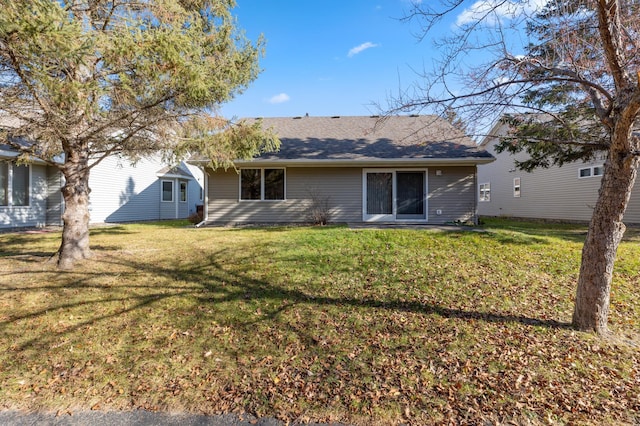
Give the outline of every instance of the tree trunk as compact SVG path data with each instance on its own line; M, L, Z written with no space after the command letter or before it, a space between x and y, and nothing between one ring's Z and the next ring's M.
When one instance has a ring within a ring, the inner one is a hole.
M58 268L63 269L71 269L77 260L89 258L91 254L89 244L89 223L90 219L89 208L89 171L87 159L75 153L70 156L68 154L63 170L66 182L62 190L65 203L65 209L62 216L63 222L62 242L58 252Z
M638 163L637 158L624 157L620 154L611 153L606 165L598 197L582 252L582 257L573 317L573 327L583 331L594 331L602 336L608 332L607 324L609 311L610 293L613 269L618 246L625 232L623 218L636 177Z

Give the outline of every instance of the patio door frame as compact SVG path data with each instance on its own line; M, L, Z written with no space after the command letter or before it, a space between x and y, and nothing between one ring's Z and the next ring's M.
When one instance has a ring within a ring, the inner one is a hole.
M362 172L362 220L365 222L401 222L426 223L428 219L428 168L365 168ZM398 218L398 203L397 172L416 172L424 174L423 189L423 201L424 214L422 218ZM392 211L388 214L367 214L367 175L371 173L392 173Z

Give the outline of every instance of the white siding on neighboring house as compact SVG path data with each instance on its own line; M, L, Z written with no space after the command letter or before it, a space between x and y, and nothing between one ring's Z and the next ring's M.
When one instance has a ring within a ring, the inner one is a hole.
M179 201L179 192L178 177L164 177L158 172L167 166L157 158L145 158L132 165L127 159L112 156L105 159L91 170L90 181L90 211L92 223L109 222L123 222L183 218L187 218L195 209L198 201L196 197L190 196L189 192L199 190L197 180L182 179L187 185L187 201L183 202ZM173 181L173 197L170 203L161 201L161 184L163 180ZM194 173L201 173L198 169L194 168Z
M156 160L142 159L132 166L128 160L113 156L105 159L91 170L89 185L91 189L90 200L91 223L110 222L120 222L154 220L160 219L159 209L160 201L159 181L156 173L163 165Z
M188 202L189 210L188 214L190 215L196 212L196 207L204 205L204 175L201 169L194 165L183 163L186 169L193 175L195 182L189 182L188 191Z
M478 192L480 185L490 183L490 201L478 201L478 214L482 216L497 216L575 221L589 221L597 198L602 176L593 176L594 168L604 165L604 158L588 163L581 162L566 164L561 167L553 166L547 169L537 169L530 173L518 170L514 163L514 159L525 160L527 154L521 153L515 157L507 152L497 153L494 147L497 142L494 138L486 143L486 149L498 159L492 163L478 166ZM630 203L625 216L625 223L640 223L640 190L637 184L632 193ZM519 197L514 194L514 178L520 178L520 186ZM592 176L580 178L580 169L589 169Z
M57 168L51 167L47 167L47 183L46 206L46 225L62 225L62 216L64 209L64 203L61 189L64 181L60 172Z
M2 190L3 196L0 202L0 228L17 227L41 227L47 225L47 196L48 190L47 172L48 166L40 164L33 164L26 166L20 166L20 172L14 174L16 168L15 164L1 159L3 166L0 171L3 175L0 179L3 186ZM28 185L26 194L23 190L24 185Z

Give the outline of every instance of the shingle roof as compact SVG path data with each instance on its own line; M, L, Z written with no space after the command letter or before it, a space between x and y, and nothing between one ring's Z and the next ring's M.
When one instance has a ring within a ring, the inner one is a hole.
M469 159L473 158L492 159L491 154L477 147L473 141L443 119L436 116L423 115L421 116L393 116L384 118L359 116L329 117L262 118L252 120L261 120L264 128L272 128L282 141L279 152L262 154L256 160L352 160L431 159Z

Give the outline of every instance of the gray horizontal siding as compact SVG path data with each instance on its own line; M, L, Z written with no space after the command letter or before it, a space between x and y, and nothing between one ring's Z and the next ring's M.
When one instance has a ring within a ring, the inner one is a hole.
M440 224L449 222L473 220L475 215L476 201L475 167L441 167L437 168L430 168L428 178L429 194L428 205L429 223ZM439 209L441 214L436 214ZM440 175L436 172L440 170Z
M547 169L538 169L530 173L517 170L513 161L526 159L526 153L513 156L505 152L496 154L493 142L488 144L487 148L497 159L494 163L478 166L478 184L491 183L491 200L487 202L478 202L478 214L486 216L498 216L577 221L589 221L597 198L602 177L579 178L579 169L586 167L603 164L604 160L587 163L582 162L566 164L561 167L551 167ZM637 184L632 193L625 219L626 223L640 223L640 188ZM516 176L521 178L521 197L517 198L513 196L513 180Z
M342 168L313 168L291 167L286 169L286 201L239 201L239 177L235 171L209 171L208 200L208 221L224 223L267 223L271 222L279 223L311 222L310 207L312 203L312 193L328 199L331 222L362 222L362 189L363 169L358 167ZM472 218L475 212L475 167L440 167L441 174L436 176L435 168L429 169L428 182L429 193L428 206L429 223L438 224L459 220L463 221ZM437 215L435 210L441 210L441 214Z
M286 200L278 201L239 201L239 176L234 170L210 172L208 192L208 220L215 222L291 223L312 221L310 210L312 203L312 192L328 199L331 222L344 222L361 221L362 189L360 168L307 168L294 167L286 169Z

